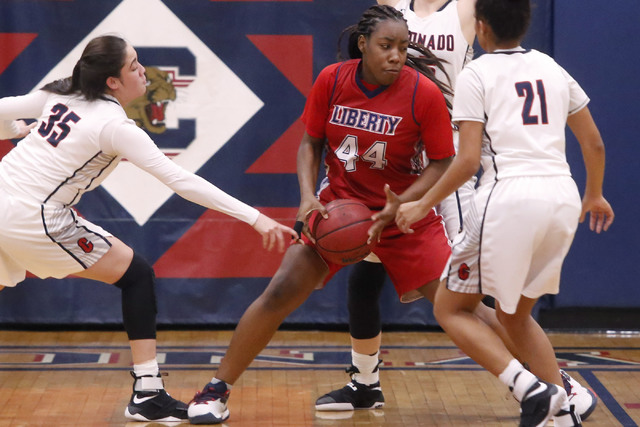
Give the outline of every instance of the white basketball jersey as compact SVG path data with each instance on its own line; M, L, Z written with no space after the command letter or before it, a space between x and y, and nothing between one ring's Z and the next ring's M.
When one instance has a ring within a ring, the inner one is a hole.
M453 112L453 122L468 121L485 122L485 130L482 151L482 165L484 173L480 183L508 177L531 176L571 175L565 153L565 131L567 117L585 107L589 101L587 95L573 78L549 56L535 50L525 50L520 47L485 54L468 64L459 76L456 88Z
M468 44L461 29L460 20L457 9L457 1L449 1L438 11L425 18L418 17L412 9L413 0L400 0L395 6L404 16L407 21L410 34L410 41L424 45L428 48L439 58L448 62L443 64L449 78L449 81L440 70L436 68L436 77L443 82L450 85L454 90L457 76L463 68L473 57L473 47Z
M100 146L100 135L106 124L113 120L124 122L128 120L122 106L113 98L106 98L93 101L88 101L78 96L65 96L43 91L39 91L24 98L36 108L39 104L38 122L36 127L5 156L0 164L0 177L14 189L34 197L42 203L51 203L63 206L75 205L84 192L92 190L100 184L117 164L120 159L117 155L104 153Z

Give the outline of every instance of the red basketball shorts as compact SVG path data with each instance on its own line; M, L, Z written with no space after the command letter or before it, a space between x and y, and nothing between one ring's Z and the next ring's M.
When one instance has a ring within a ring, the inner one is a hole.
M380 240L373 249L373 253L379 258L396 289L401 302L410 302L423 297L417 289L430 282L440 277L451 253L451 248L445 233L442 217L438 215L432 210L429 215L412 226L414 233L406 234L401 232L393 222L383 230ZM330 271L323 284L318 287L322 288L343 266L326 261ZM303 242L313 247L312 243L304 235ZM311 224L316 214L315 211L309 220Z

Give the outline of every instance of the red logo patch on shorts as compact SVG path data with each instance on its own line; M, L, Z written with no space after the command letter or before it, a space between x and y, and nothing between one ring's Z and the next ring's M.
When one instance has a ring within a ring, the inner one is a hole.
M90 253L93 250L94 246L92 242L87 239L83 237L84 238L79 239L77 243L80 248L86 253Z
M462 263L459 268L458 271L458 275L461 280L466 280L468 279L470 274L470 270L469 266L465 263Z

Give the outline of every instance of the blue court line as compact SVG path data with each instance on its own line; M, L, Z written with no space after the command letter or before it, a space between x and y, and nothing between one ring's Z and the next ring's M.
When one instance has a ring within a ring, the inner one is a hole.
M602 384L591 370L576 370L578 372L598 396L600 400L624 427L637 426L637 425L624 409L609 392L606 387Z

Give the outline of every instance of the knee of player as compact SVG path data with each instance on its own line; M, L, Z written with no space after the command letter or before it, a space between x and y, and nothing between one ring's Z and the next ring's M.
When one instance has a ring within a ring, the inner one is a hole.
M536 321L528 314L519 314L521 313L510 314L506 313L501 310L496 310L496 315L498 320L503 327L508 331L509 335L516 334L525 329L530 323Z
M436 300L436 302L433 306L433 314L437 322L444 328L443 323L446 322L447 314L448 314L444 309L439 307Z
M276 312L284 310L292 310L304 302L308 296L307 287L307 283L284 276L275 276L267 288L259 298L259 302L264 309L268 311Z
M124 274L114 285L122 290L123 293L141 302L140 300L147 300L151 299L155 306L155 275L152 266L142 257L134 253L133 257L129 266Z
M143 280L147 282L155 280L155 275L152 267L145 259L136 253L134 253L129 266L121 278L113 284L120 289L125 289L139 281Z
M433 313L436 320L442 327L446 329L447 322L454 321L455 323L455 316L467 310L462 310L454 306L447 304L438 303L437 297L433 306Z

